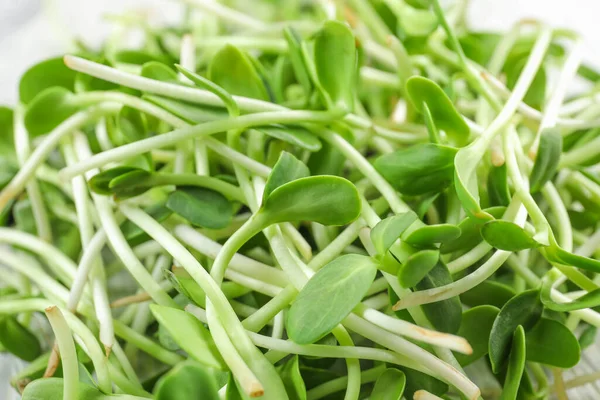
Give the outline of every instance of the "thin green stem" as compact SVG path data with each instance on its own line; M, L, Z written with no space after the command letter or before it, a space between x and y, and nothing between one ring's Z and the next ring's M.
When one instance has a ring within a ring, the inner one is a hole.
M63 315L56 306L52 306L45 309L45 312L54 333L60 353L61 363L63 374L63 400L78 400L79 370L75 345L71 332L65 320Z

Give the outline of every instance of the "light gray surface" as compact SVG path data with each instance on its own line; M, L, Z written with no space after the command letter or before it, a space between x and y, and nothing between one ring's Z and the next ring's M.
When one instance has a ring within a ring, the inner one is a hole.
M159 23L177 20L181 9L175 0L0 0L0 104L13 104L17 99L17 86L20 75L28 66L42 59L69 51L65 44L69 36L77 36L94 47L109 33L108 23L103 21L102 15L134 9L141 13L147 14L153 23ZM468 15L471 26L478 30L506 30L515 22L524 18L538 18L554 26L575 29L584 36L586 48L585 60L600 67L600 29L596 20L600 14L600 0L472 0ZM9 361L12 357L0 354L0 400L12 400L14 393L5 386L9 378L22 364ZM565 380L577 375L600 371L600 351L596 348L586 353L577 371L566 371ZM570 398L580 400L600 400L600 383L586 385L580 390L570 392Z

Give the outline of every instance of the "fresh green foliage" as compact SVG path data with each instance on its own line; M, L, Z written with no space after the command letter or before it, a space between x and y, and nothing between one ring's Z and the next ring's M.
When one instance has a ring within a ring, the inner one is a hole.
M38 357L41 353L41 347L38 339L28 328L24 326L15 318L11 316L4 316L0 318L0 343L5 350L25 361L32 361Z
M272 192L279 187L294 180L307 177L311 174L307 166L296 158L291 154L287 152L282 152L277 162L274 166L267 180L263 193L263 202L267 199Z
M560 322L553 319L541 318L537 324L526 334L527 360L566 369L571 368L579 362L580 358L580 346L574 334L564 325Z
M445 300L421 306L426 316L435 329L442 332L451 333L456 333L460 327L462 315L461 305L458 296ZM430 271L415 287L419 290L423 290L430 289L446 285L452 283L452 278L445 264L440 261Z
M455 145L462 146L466 144L469 138L470 130L464 119L454 107L451 101L443 90L434 82L429 79L419 76L415 76L408 79L406 86L406 90L411 101L415 108L423 113L426 106L432 118L438 128L444 130Z
M360 212L360 201L355 186L345 179L333 176L314 176L294 180L276 188L264 201L261 211L270 223L275 223L289 221L313 221L325 225L343 225L351 222L357 218Z
M525 334L523 326L518 325L513 336L509 359L507 372L501 397L502 400L516 400L518 394L519 388L525 368L526 352Z
M314 39L314 62L316 74L325 102L328 108L350 112L354 109L356 70L357 60L355 38L349 26L339 21L329 20L323 26Z
M541 133L539 147L533 168L531 172L530 179L531 191L534 193L540 190L553 176L557 171L562 149L562 134L556 129L547 129Z
M401 371L394 368L388 368L378 377L370 397L371 400L401 400L406 384L406 375Z
M402 193L408 195L418 195L442 191L452 183L454 168L453 160L457 150L451 147L433 144L420 144L379 157L375 162L375 167L387 181Z
M473 350L472 354L467 355L457 353L455 356L461 366L466 366L480 359L488 353L488 345L491 331L495 320L500 310L496 307L488 305L480 305L463 312L460 327L456 335L466 338Z
M436 265L438 262L440 254L438 250L421 250L409 256L405 262L401 266L397 273L398 281L402 287L407 288L416 286Z
M233 212L232 206L225 196L215 191L199 187L187 186L181 186L169 194L166 204L166 207L178 215L184 218L192 224L198 226L213 229L219 229L228 226L232 220Z
M485 241L494 247L500 250L511 251L518 251L537 247L539 244L522 228L512 222L501 220L494 220L484 224L481 229L481 234Z
M403 238L409 244L417 246L426 246L435 243L443 243L455 240L461 235L461 231L459 227L449 224L440 224L438 225L426 225L410 231L405 234Z
M286 388L286 391L290 400L307 400L305 384L300 373L299 362L298 356L294 356L284 363L279 370L279 373Z
M155 386L154 395L157 400L175 400L179 399L184 400L196 398L201 393L203 400L218 400L219 398L217 385L213 376L206 368L201 365L190 360L188 360L176 366L158 380Z
M75 77L75 72L67 67L63 61L63 57L50 58L30 67L22 76L19 83L19 98L21 103L28 104L40 93L51 87L61 87L67 90L73 90Z
M222 358L217 349L212 339L208 330L195 318L184 311L156 304L151 304L150 310L159 323L169 332L175 342L192 357L205 365L213 368L222 369L224 365Z
M48 133L69 117L79 110L76 100L76 96L71 92L63 87L51 87L41 92L30 101L26 109L24 122L30 136L33 137Z
M407 228L417 220L417 215L411 211L406 213L398 214L387 218L381 221L371 230L370 237L379 255L383 255L402 234Z
M202 1L181 3L181 19L166 26L150 24L143 12L109 16L116 26L104 43L92 47L75 40L76 54L45 60L27 69L19 83L19 104L0 107L0 350L32 362L10 379L25 400L224 398L228 400L407 399L431 395L446 399L548 399L555 394L547 379L552 369L578 368L584 347L594 346L600 319L598 232L600 220L600 126L596 104L600 74L582 63L579 35L534 21L519 22L508 32L473 32L467 23L471 5L464 1L441 5L439 0L352 0L345 2L230 0L212 5ZM50 305L60 306L65 318L49 337L47 320L37 315ZM76 359L66 351L55 370L54 343L76 338ZM592 84L571 98L572 83L582 77Z
M489 354L493 372L499 372L508 359L513 333L518 326L522 326L527 331L534 327L536 323L540 320L543 308L541 301L539 299L539 290L529 290L515 296L503 306L495 320L489 338Z
M289 337L295 342L301 344L313 343L327 334L344 319L361 300L365 295L374 279L377 271L377 263L369 257L349 254L339 257L325 266L311 278L301 291L292 305L287 316L286 326ZM308 326L305 321L312 321Z

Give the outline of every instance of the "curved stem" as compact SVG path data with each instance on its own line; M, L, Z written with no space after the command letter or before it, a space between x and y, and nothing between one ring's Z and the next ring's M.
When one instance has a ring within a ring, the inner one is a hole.
M236 200L246 205L245 197L239 188L229 183L214 177L197 175L192 173L154 173L149 181L149 185L156 186L164 185L187 186L196 186L211 189L220 193L232 200Z
M65 320L63 315L56 306L52 306L45 309L46 315L54 332L60 353L61 362L63 373L63 400L78 400L79 370L75 346L71 332Z

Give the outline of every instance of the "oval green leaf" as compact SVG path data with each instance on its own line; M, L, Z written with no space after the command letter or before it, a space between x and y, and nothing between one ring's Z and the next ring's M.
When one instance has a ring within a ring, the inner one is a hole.
M160 96L144 94L142 98L164 109L189 123L195 124L227 118L227 112L221 109L214 108L207 106L201 106Z
M441 87L431 80L421 76L413 76L407 80L406 86L406 90L411 101L414 107L422 113L424 113L424 105L426 105L437 128L444 130L453 143L458 146L464 146L468 141L470 133L470 129L462 116L456 109L449 98Z
M170 193L167 200L166 205L170 210L184 218L194 225L212 229L220 229L229 225L233 217L233 209L231 204L225 196L218 192L205 188L189 186L183 186Z
M79 108L75 101L76 95L62 87L51 87L38 94L35 98L31 100L26 109L24 119L24 123L31 138L50 132L66 119L77 112Z
M69 91L74 89L74 84L76 72L68 68L63 61L63 57L57 57L42 61L29 68L22 76L19 83L19 96L20 100L23 104L27 104L35 98L41 92L51 87L61 87Z
M104 195L110 195L113 193L110 187L110 182L114 179L118 177L126 174L130 172L142 170L134 167L124 166L120 166L118 167L112 168L101 172L95 175L89 180L88 184L91 190L96 193Z
M541 318L539 322L526 334L527 360L565 369L572 368L579 362L581 350L578 340L570 330L563 324L553 319Z
M442 191L452 183L454 171L454 158L457 150L451 147L427 143L429 144L420 144L379 157L374 163L375 167L390 184L402 193L408 195L419 195Z
M523 326L519 325L514 332L511 347L507 371L500 400L516 400L525 368L526 353L525 334Z
M528 290L517 295L507 302L502 308L495 321L490 335L489 344L489 355L493 372L498 373L504 365L508 357L510 350L510 345L514 331L519 325L523 326L525 330L529 330L540 320L543 309L543 306L539 298L539 290Z
M226 45L214 56L210 64L208 74L211 80L231 94L268 101L269 96L262 80L249 57L237 48L231 45Z
M0 342L5 350L26 361L32 361L38 357L41 353L41 348L40 343L36 336L26 327L19 323L17 319L11 316L5 316L0 319Z
M216 382L212 374L203 367L195 362L189 360L177 365L159 379L154 388L154 395L156 400L181 400L198 398L200 393L202 400L219 400L218 390Z
M488 174L487 185L489 201L492 206L508 206L511 200L511 196L508 184L508 181L506 164L499 167L491 166Z
M541 190L545 183L552 179L557 170L562 152L562 136L560 132L557 128L542 130L539 145L533 168L530 175L530 180L531 192L535 193Z
M221 356L209 332L200 321L185 311L156 304L151 304L150 309L152 313L157 320L169 333L175 342L194 359L209 367L219 369L226 369Z
M460 327L462 315L462 311L459 297L456 296L449 299L423 305L422 308L427 318L436 330L447 333L455 334ZM414 287L418 290L425 290L447 285L453 282L452 278L448 269L444 263L439 260L436 266Z
M344 225L353 221L359 216L361 208L361 202L357 191L354 185L346 179L335 176L328 176L324 175L297 179L275 189L266 199L261 210L269 223L304 221L311 221L320 223L324 225Z
M307 166L290 153L285 151L281 153L279 158L268 177L265 186L263 194L263 204L267 197L277 188L289 182L302 178L309 177L310 172Z
M470 249L482 242L481 229L483 222L479 220L467 217L458 226L461 232L459 237L451 241L443 243L440 247L441 254L451 253L457 251ZM495 218L501 218L507 207L492 207L483 210Z
M463 312L461 324L459 329L457 335L466 339L469 343L474 351L469 355L459 353L455 353L455 357L461 366L466 366L478 360L488 353L488 343L493 324L500 310L497 307L486 305L474 307L464 312Z
M459 227L451 224L440 224L436 225L425 225L411 231L407 231L403 236L403 240L407 243L417 246L429 246L434 243L443 243L455 240L461 235L461 231Z
M438 262L440 254L438 250L423 250L410 255L408 258L400 267L397 274L398 281L403 288L413 287L425 277Z
M318 271L308 282L300 292L290 308L286 322L287 332L291 340L299 344L307 344L315 342L327 334L341 322L365 296L377 272L377 264L372 258L354 254L348 254L337 258Z
M328 109L339 109L349 112L353 111L355 93L357 60L355 38L348 25L339 21L330 20L325 22L321 30L315 35L314 46L314 61L317 78L322 90L322 94Z
M280 125L274 125L276 124L257 128L255 129L267 135L306 150L313 152L318 152L322 147L322 143L314 134L306 129L299 127L291 127Z
M485 241L497 249L514 252L532 248L539 247L539 244L521 227L511 222L502 220L493 220L484 224L481 229L481 234Z
M417 216L414 212L410 211L405 213L399 214L386 218L381 221L371 230L370 237L376 250L379 255L383 255L411 224L417 220Z
M171 68L164 64L157 61L150 61L143 64L140 75L147 78L160 81L180 84L181 82L178 78L177 73Z
M393 368L388 368L378 377L373 389L369 398L371 400L401 400L406 384L406 375L400 370Z
M460 296L461 302L470 307L474 307L482 305L490 305L501 309L510 299L516 295L516 293L511 287L495 281L487 280L468 291L461 294Z

